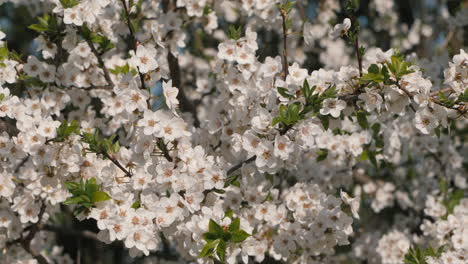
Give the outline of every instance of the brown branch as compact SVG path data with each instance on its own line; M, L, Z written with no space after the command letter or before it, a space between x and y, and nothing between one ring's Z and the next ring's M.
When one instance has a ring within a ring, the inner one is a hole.
M130 36L132 44L132 48L134 51L136 56L137 46L137 41L135 36L135 32L134 32L131 24L130 15L129 11L127 7L126 0L121 0L124 10L126 19L126 23L130 33ZM145 79L144 74L142 74L138 66L137 67L137 71L142 85L142 89L146 90ZM149 102L148 105L150 105Z
M174 161L172 160L174 159L170 156L169 151L167 148L167 146L164 142L163 139L159 138L157 141L157 146L161 151L162 152L164 157L170 162Z
M172 81L172 85L177 88L179 91L177 96L180 103L180 108L183 112L187 112L191 113L194 119L194 127L200 127L200 122L197 115L196 107L192 101L188 99L186 95L184 90L181 86L181 72L179 63L177 58L168 50L167 58L169 66L170 72L170 76Z
M39 264L49 264L49 263L46 258L39 253L34 251L31 247L31 242L34 238L37 232L40 231L40 227L43 216L45 212L46 206L45 202L43 200L38 217L38 222L28 227L29 232L26 237L20 237L19 239L6 243L6 247L12 246L11 245L19 243L23 248L26 252L27 252L35 259L36 259Z
M450 88L446 88L436 91L430 93L430 97L438 96L440 92L441 93L452 92L453 90L453 89L449 87Z
M400 85L399 81L398 79L395 83L396 86L408 96L410 100L410 104L409 105L413 112L416 112L416 110L413 106L412 104L411 106L413 96L408 90Z
M8 133L10 137L11 136L16 136L19 132L20 131L16 128L17 127L6 120L0 119L0 133L4 131Z
M234 173L234 172L240 168L245 164L247 164L253 162L255 159L256 161L256 155L253 156L249 158L250 159L245 160L230 168L227 172L227 176L229 176Z
M289 74L288 69L288 62L287 55L288 57L287 48L287 25L286 25L288 17L288 13L285 10L281 9L280 8L280 12L282 19L283 39L283 76L284 80L286 80L287 75Z
M168 50L167 59L169 66L170 73L170 77L172 81L172 85L179 89L178 93L177 98L180 104L180 108L182 112L187 112L191 113L194 119L194 127L200 127L200 121L197 115L197 111L196 106L186 95L184 89L182 89L181 71L178 59L171 52L169 48ZM162 4L163 12L166 13L169 11L171 3L169 0L163 0L161 4ZM163 40L165 41L173 35L173 31L169 31Z
M463 107L457 108L459 107L448 106L436 100L431 100L432 102L436 104L444 107L450 109L455 110L461 114L462 115L464 115L467 111L463 109ZM398 79L395 83L396 86L401 90L409 97L410 101L412 100L414 96L405 88L403 87L399 84L399 80ZM430 97L434 97L434 96L438 95L439 92L448 92L453 90L450 88L446 88L439 91L432 92L430 95ZM409 107L415 112L416 112L415 108L411 105L411 101Z
M212 88L210 91L205 93L201 94L200 98L194 101L195 106L196 106L202 102L204 98L215 93L216 92L216 88Z
M95 47L93 43L90 39L86 38L85 39L92 52L96 57L98 61L98 66L103 70L104 76L108 85L109 86L113 87L114 85L112 80L101 56Z
M132 173L131 173L116 159L110 155L106 152L101 152L101 154L115 164L118 168L124 172L126 176L131 177L132 177Z
M356 54L358 62L359 72L360 77L362 77L363 74L361 73L363 72L362 67L362 58L359 46L359 41L358 32L356 32L354 45L355 45Z
M97 234L93 232L87 230L81 231L76 231L72 229L70 229L49 225L42 225L42 230L55 233L62 234L68 236L73 236L97 241L101 242L103 241L99 240Z
M24 158L23 158L19 164L15 167L14 172L15 174L18 173L21 167L24 166L29 159L30 155L29 154Z

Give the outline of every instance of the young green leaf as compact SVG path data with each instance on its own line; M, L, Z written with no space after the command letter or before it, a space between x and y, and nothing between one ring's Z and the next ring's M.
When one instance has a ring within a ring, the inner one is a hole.
M210 219L209 224L209 232L217 235L221 236L224 232L223 228L212 219Z
M376 64L372 64L368 69L368 72L374 74L378 74L380 73L380 69Z
M231 241L235 243L240 243L242 242L250 236L252 236L243 230L237 230L239 231L232 232L232 236Z
M237 27L233 26L235 25L230 25L228 31L228 36L230 39L237 40L241 38L242 31L242 27L241 26Z
M72 8L79 4L79 1L77 0L60 0L61 5L62 3L63 8Z
M221 240L218 244L217 248L216 249L216 253L220 261L223 263L225 262L225 258L226 254L227 244L226 242Z
M235 218L232 222L229 227L229 231L232 232L238 231L240 228L240 218Z
M221 240L218 239L213 241L207 242L207 243L202 250L199 255L199 257L203 258L204 257L208 257L212 256L216 248L217 247Z
M367 115L365 111L364 111L361 110L356 113L357 117L358 123L362 128L367 129L369 128L369 124L367 119Z
M93 203L105 201L110 199L110 196L106 193L102 191L97 191L93 193L92 197L92 201Z
M277 90L279 94L285 98L289 99L293 99L295 97L292 95L287 93L288 90L286 88L282 87L277 87Z
M219 236L213 233L207 232L208 233L204 233L202 236L203 239L208 242L218 239L221 239L221 236Z
M142 201L138 200L136 201L132 204L131 208L136 209L140 208L141 206L141 202Z
M326 149L321 149L317 152L317 156L316 161L319 162L325 160L328 156L328 150Z

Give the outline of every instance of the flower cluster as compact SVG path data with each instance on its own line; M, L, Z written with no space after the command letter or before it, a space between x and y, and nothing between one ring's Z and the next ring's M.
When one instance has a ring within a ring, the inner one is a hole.
M74 258L103 255L81 245L81 240L109 244L104 249L121 254L117 258L137 257L145 263L184 263L250 263L254 262L311 263L466 263L468 251L468 223L466 126L468 114L468 56L463 49L426 58L412 51L417 47L423 50L423 40L432 36L431 27L419 20L400 28L394 1L375 1L368 7L373 22L375 14L383 15L388 23L376 21L374 30L385 31L395 49L371 47L379 39L371 36L369 25L360 25L360 1L320 0L315 18L310 20L302 1L253 0L245 1L171 0L151 1L105 0L46 0L33 4L24 0L9 0L12 10L26 3L38 20L28 28L35 33L27 53L19 54L7 45L14 36L0 32L0 244L0 263L72 263ZM454 33L468 23L463 10L446 18Z

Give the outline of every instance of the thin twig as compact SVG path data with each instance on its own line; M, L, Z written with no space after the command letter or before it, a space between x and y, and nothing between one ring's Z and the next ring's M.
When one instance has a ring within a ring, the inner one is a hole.
M174 159L170 156L169 151L167 148L167 146L164 142L163 139L159 138L157 141L157 146L161 151L162 152L164 157L170 162L174 161L172 160Z
M212 88L209 92L203 93L200 97L200 98L194 101L195 106L196 106L202 102L205 97L213 94L216 92L216 88Z
M453 91L453 89L449 87L450 88L445 88L437 91L431 92L430 95L431 97L438 96L440 92L441 93L444 93Z
M103 70L104 76L108 85L109 86L113 87L114 85L112 80L101 56L97 50L94 46L93 42L90 39L86 38L85 39L92 52L96 57L97 58L99 67Z
M400 85L399 81L398 79L395 83L396 86L407 95L410 100L410 104L409 105L413 112L416 112L416 110L412 104L411 105L412 101L413 95L405 88Z
M234 172L240 168L245 164L247 164L254 161L257 158L255 154L254 156L250 157L249 159L245 160L230 168L227 172L227 176L229 176L234 173Z
M23 158L21 162L18 164L14 170L14 172L15 174L19 172L20 168L25 165L28 160L30 156L29 154L24 158Z
M132 48L134 51L136 56L137 46L137 41L135 36L135 32L133 30L130 19L130 14L125 0L121 0L124 10L126 18L126 23L129 30L132 44ZM142 74L138 66L136 67L137 69L138 75L139 75L143 90L146 90L145 79L144 74Z
M131 173L116 159L111 156L106 152L101 152L102 156L103 155L116 165L116 166L126 174L126 176L131 177L132 177L132 173Z
M281 9L280 8L280 13L282 18L283 38L283 71L284 76L283 77L285 81L288 74L289 74L288 67L288 61L287 56L288 58L287 47L287 25L286 25L288 17L288 13L285 10Z
M36 259L39 264L49 264L49 263L46 258L39 253L34 251L31 247L31 242L34 238L36 234L40 229L39 227L46 209L46 205L44 201L43 201L38 215L38 219L37 223L33 224L30 228L29 232L27 236L19 240L19 242L25 251L27 252Z
M359 72L359 76L362 77L362 58L359 46L359 40L358 33L356 33L355 38L355 46L356 54L358 62Z

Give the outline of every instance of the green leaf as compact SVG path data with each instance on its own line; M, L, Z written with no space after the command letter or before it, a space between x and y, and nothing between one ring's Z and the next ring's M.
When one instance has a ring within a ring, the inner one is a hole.
M97 191L93 193L92 200L93 203L105 201L110 199L110 196L105 192L101 191Z
M37 24L33 24L29 26L28 27L28 28L35 31L39 33L46 32L48 29L49 28L45 25Z
M295 4L295 2L293 2L290 0L285 0L287 1L283 4L278 4L279 9L285 11L283 12L289 13L292 9Z
M82 194L78 197L81 197L84 204L85 203L91 203L91 197L86 194Z
M369 124L367 118L367 113L364 111L361 110L356 113L358 122L361 127L365 129L367 129L369 128Z
M225 182L224 187L225 188L226 188L236 182L240 175L238 173L237 175L233 175L228 177Z
M274 200L272 195L271 191L269 191L263 202L272 201Z
M7 58L8 58L9 54L9 51L6 45L4 43L4 46L0 47L0 61L2 61Z
M359 158L360 159L358 160L362 162L367 160L368 158L369 160L368 151L366 148L361 154Z
M67 181L69 182L65 182L65 184L64 184L67 189L68 190L70 191L79 189L80 184L76 182Z
M367 154L368 154L369 159L374 166L377 167L377 162L375 152L373 151L368 150Z
M213 233L207 232L202 235L202 236L205 241L209 242L217 239L221 239L221 236L219 236Z
M210 190L212 191L219 194L224 194L227 192L225 190L213 188L213 189Z
M221 237L224 232L223 228L212 219L210 219L209 224L209 232L214 234Z
M223 219L227 217L232 219L233 215L233 210L232 209L228 209L225 213L224 217L223 218Z
M453 213L455 207L459 204L460 200L464 198L464 191L460 189L450 193L448 200L445 203L447 211L447 215L448 215Z
M85 186L85 192L91 196L91 195L99 190L99 186L96 182L96 179L94 178L90 178L92 179L87 180Z
M57 134L56 139L55 137L54 142L62 142L66 140L71 134L79 134L80 132L80 127L76 120L74 120L69 124L67 120L65 120L56 130Z
M216 253L220 261L223 263L225 262L225 257L226 253L227 245L225 241L220 241L216 249Z
M136 209L140 208L141 206L141 202L142 201L138 200L136 201L132 204L131 208Z
M396 54L391 57L391 61L389 64L387 61L387 66L389 70L393 73L396 78L399 79L403 76L410 73L411 73L415 71L408 69L412 65L408 62L404 61L404 60L403 56L399 54Z
M289 99L293 99L295 97L292 95L287 93L288 90L286 88L282 87L277 87L277 90L279 94L285 98Z
M210 5L206 5L204 8L203 12L203 16L207 16L209 14L213 11L211 6Z
M380 135L376 137L375 140L375 147L378 148L384 148L384 142L383 135Z
M371 128L375 137L377 135L379 134L381 125L378 123L376 123L372 125Z
M295 103L288 106L286 113L286 117L285 120L283 120L284 123L288 125L292 125L296 123L300 120L300 105L299 103Z
M361 78L361 81L365 83L369 82L373 82L378 83L384 82L385 78L382 74L378 73L379 74L371 73L366 73L368 74L364 74Z
M380 70L380 69L376 64L372 64L368 69L368 72L374 74L379 74Z
M232 222L229 227L229 231L231 232L238 231L240 228L240 218L235 218Z
M291 18L287 18L285 22L285 26L287 30L290 29L291 29L293 21Z
M441 192L441 193L446 194L448 193L449 186L446 180L442 179L443 180L440 180L439 184L439 188Z
M322 161L326 159L328 155L328 150L326 149L320 149L317 153L318 157L317 155L316 161L318 162Z
M318 117L321 121L322 125L324 129L324 130L328 130L329 126L329 116L327 115L318 115Z
M232 236L231 241L235 243L240 243L242 242L250 236L252 236L243 230L237 230L239 231L232 232Z
M77 0L60 0L61 5L62 3L63 8L71 8L79 4L79 1Z
M361 57L362 58L364 56L366 48L362 46L358 48L358 50ZM360 0L356 0L354 1L358 1Z
M303 83L303 86L301 88L303 95L306 99L310 96L310 87L306 78Z
M218 239L207 243L202 250L199 255L199 257L203 258L204 257L208 257L212 256L216 247L217 247L221 240Z
M444 250L444 246L442 246L437 250L431 247L425 248L427 249L422 250L418 247L413 247L413 245L405 255L404 258L404 263L407 264L427 264L426 259L428 257L433 257L437 258L441 256L441 255Z
M83 201L82 197L78 196L80 197L70 197L66 199L63 203L63 204L67 205L71 205L78 204L82 202L83 202Z
M468 102L468 88L466 88L462 94L461 93L457 100L457 102Z
M385 65L384 65L381 70L381 75L382 75L384 79L384 83L387 84L391 84L389 83L390 75L388 69Z
M320 99L322 101L329 98L336 98L337 94L336 86L334 85L327 89L321 94Z
M242 31L242 27L241 26L237 27L233 26L235 25L230 25L228 31L227 36L231 39L237 40L241 38Z
M51 16L47 14L46 14L42 17L38 17L38 19L39 23L37 24L30 25L28 28L33 30L39 33L45 33L49 35L49 37L53 38L57 36L59 32L58 22L55 16Z

